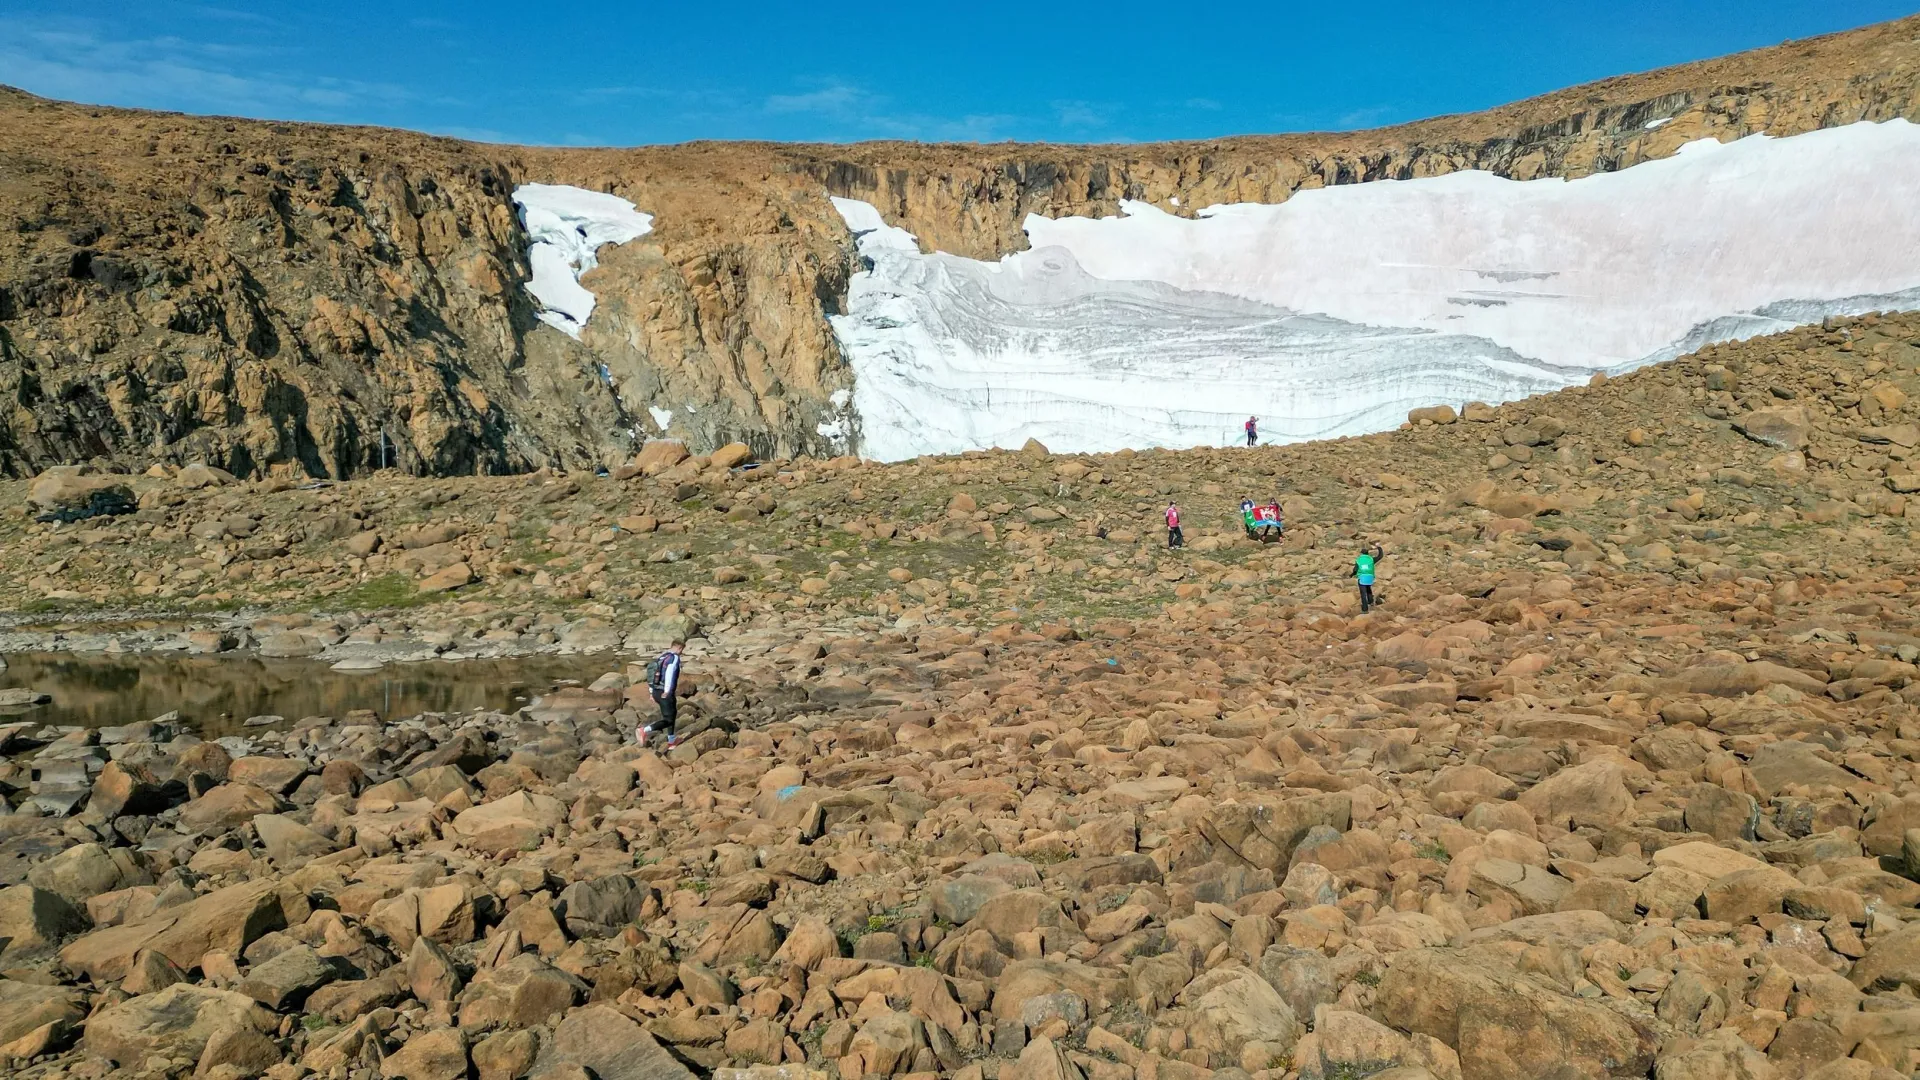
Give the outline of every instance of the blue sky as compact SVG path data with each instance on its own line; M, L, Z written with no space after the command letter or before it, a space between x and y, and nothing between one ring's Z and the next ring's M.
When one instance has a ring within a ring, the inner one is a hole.
M331 0L325 3L230 2L75 5L71 0L0 0L0 81L55 98L196 112L395 126L489 141L620 146L706 138L1132 141L1365 127L1487 107L1588 80L1752 48L1911 14L1920 0L1479 0L1388 0L1234 5L957 3L887 4L663 3Z

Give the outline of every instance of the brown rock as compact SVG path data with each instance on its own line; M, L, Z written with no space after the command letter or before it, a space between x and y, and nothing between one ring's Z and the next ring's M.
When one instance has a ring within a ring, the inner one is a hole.
M1798 880L1784 871L1770 866L1737 871L1714 880L1703 892L1703 908L1708 918L1737 924L1758 919L1764 915L1781 911L1785 895L1799 885Z
M168 908L137 922L95 931L75 939L60 951L61 960L73 969L85 972L98 981L119 980L129 972L134 956L143 949L153 949L183 969L195 968L204 954L217 949L236 956L261 935L285 927L285 917L275 881L254 881L217 890L178 907Z
M0 979L0 1055L22 1059L36 1057L66 1044L88 1014L86 993L74 988L42 985L11 979Z
M179 818L181 825L197 832L214 832L235 828L250 821L257 815L273 813L279 809L279 800L273 794L250 784L229 782L218 786L181 808Z
M506 1027L524 1027L546 1022L564 1013L588 988L576 978L550 965L532 953L523 953L499 965L479 970L464 994L459 1014L460 1025L467 1028Z
M86 930L90 924L87 916L61 896L29 884L0 889L0 943L0 949L10 961L45 952L70 935Z
M243 994L180 983L108 1006L88 1019L81 1045L86 1052L127 1066L137 1065L156 1055L197 1060L217 1032L244 1028L261 1034L275 1030L279 1023L273 1015Z
M1706 833L1720 840L1753 840L1760 816L1759 806L1752 796L1711 784L1702 784L1687 801L1684 813L1684 823L1689 831Z
M1682 692L1728 697L1757 693L1772 685L1783 685L1809 694L1825 694L1826 683L1805 672L1766 661L1754 661L1741 664L1708 665L1687 669L1675 682Z
M389 1080L463 1080L468 1074L468 1056L465 1036L459 1028L449 1027L415 1033L398 1051L387 1056L381 1063L381 1075Z
M1542 824L1607 826L1616 823L1632 813L1633 798L1624 783L1624 769L1613 761L1599 760L1561 770L1520 795L1518 801Z
M1766 445L1789 451L1805 450L1813 426L1805 409L1798 406L1759 409L1733 420L1734 427L1749 438Z
M477 577L467 562L457 562L427 576L419 581L417 585L418 591L425 594L432 594L450 591L472 583Z
M563 1064L587 1068L597 1080L693 1080L693 1074L638 1024L614 1008L604 1005L590 1005L576 1010L555 1026L551 1039L544 1043L532 1071L537 1076Z
M520 1080L530 1072L539 1050L539 1039L531 1031L505 1031L489 1036L473 1046L471 1050L471 1059L479 1080Z
M1201 832L1227 855L1258 868L1283 872L1290 863L1293 851L1311 828L1322 825L1344 832L1351 824L1352 798L1343 792L1298 797L1276 802L1248 803L1232 802L1213 807L1200 824Z
M1656 1043L1652 1034L1597 1003L1567 996L1488 957L1445 949L1415 949L1394 956L1378 988L1374 1013L1381 1022L1435 1038L1458 1051L1462 1076L1474 1080L1535 1080L1567 1065L1588 1076L1644 1077L1651 1067Z

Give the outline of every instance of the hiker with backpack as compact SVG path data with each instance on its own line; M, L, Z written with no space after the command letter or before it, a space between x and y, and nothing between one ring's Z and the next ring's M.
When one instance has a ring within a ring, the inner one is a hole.
M1256 446L1258 437L1257 428L1257 417L1249 417L1244 426L1248 447L1252 447Z
M1352 564L1345 573L1356 578L1359 591L1361 614L1368 613L1374 605L1373 586L1376 579L1376 569L1378 561L1384 557L1384 551L1377 542L1362 548Z
M648 665L648 690L659 711L659 719L638 729L637 744L645 749L653 735L663 733L665 737L664 749L672 749L677 741L675 726L677 718L677 691L685 640L675 638L668 648Z
M1184 539L1180 522L1180 510L1174 502L1169 502L1165 515L1168 532L1168 549L1184 547Z

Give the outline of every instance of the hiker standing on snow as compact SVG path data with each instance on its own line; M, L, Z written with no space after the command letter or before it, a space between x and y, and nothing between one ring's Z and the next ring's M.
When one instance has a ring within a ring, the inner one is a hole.
M1257 417L1249 417L1244 426L1247 440L1247 447L1254 447L1257 442Z
M1365 615L1374 604L1373 590L1377 562L1384 557L1384 551L1377 542L1367 547L1364 547L1356 557L1353 564L1346 572L1347 576L1355 577L1358 585L1361 611Z
M1184 547L1184 540L1180 523L1180 511L1175 503L1169 502L1165 515L1168 532L1168 549Z
M659 710L659 720L640 728L637 740L640 747L647 747L652 735L659 733L665 734L664 749L671 749L677 741L675 726L677 719L677 690L685 641L676 638L665 651L648 666L648 691Z

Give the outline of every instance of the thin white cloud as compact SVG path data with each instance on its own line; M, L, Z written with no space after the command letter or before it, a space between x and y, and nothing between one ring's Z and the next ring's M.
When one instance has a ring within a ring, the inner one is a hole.
M367 119L350 113L357 107L411 98L409 91L397 85L327 77L295 78L274 73L275 50L235 44L197 42L175 37L119 38L103 31L99 20L0 18L0 74L8 83L43 96L100 104L295 119Z
M809 113L842 116L877 103L880 99L851 85L835 83L807 93L768 96L765 103L766 111L774 113Z
M1336 122L1339 128L1345 130L1359 129L1376 126L1391 116L1395 111L1394 107L1387 105L1376 105L1350 111L1339 116Z
M949 117L892 109L890 98L868 90L858 84L838 79L829 79L806 91L768 96L761 102L760 111L769 116L809 116L820 122L817 130L789 136L831 142L845 142L878 139L988 142L1011 138L1010 131L1033 126L1022 117L1000 114L971 114Z
M1062 128L1077 129L1100 128L1107 126L1107 112L1104 107L1086 101L1066 100L1051 102L1054 111L1056 121Z

